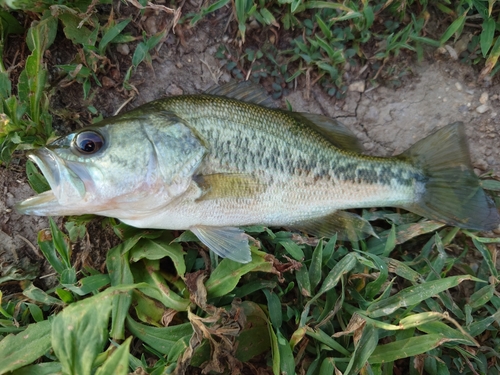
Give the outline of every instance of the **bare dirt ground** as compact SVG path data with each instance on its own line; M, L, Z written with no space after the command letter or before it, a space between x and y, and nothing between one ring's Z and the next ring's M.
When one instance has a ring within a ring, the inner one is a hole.
M465 122L470 144L472 162L478 173L492 172L494 176L500 177L500 86L498 82L485 86L477 82L477 75L472 68L453 61L447 55L438 55L431 52L424 63L415 63L407 67L407 74L401 86L393 88L382 85L375 87L361 78L351 79L352 85L345 100L334 100L317 87L313 87L307 100L303 82L299 81L297 90L281 100L281 106L285 108L285 100L290 102L294 110L319 113L339 119L355 132L362 141L367 153L378 155L391 155L401 152L420 139L446 124L457 121ZM185 35L185 45L176 43L176 36L172 36L162 47L152 69L142 65L133 78L140 94L124 108L130 109L146 102L166 96L202 92L211 86L229 81L231 76L221 69L222 63L213 56L225 35L205 24L200 24L192 35ZM16 263L25 258L36 268L42 264L42 258L36 245L38 231L48 227L48 219L18 215L13 208L15 203L32 195L24 170L23 157L8 166L0 166L0 272L4 273L8 264ZM127 99L124 94L112 89L99 89L93 104L106 116L112 115ZM102 251L108 250L111 242L101 241L95 243L91 240L86 249L98 248ZM64 102L64 88L58 92ZM40 275L51 271L45 268L40 271Z

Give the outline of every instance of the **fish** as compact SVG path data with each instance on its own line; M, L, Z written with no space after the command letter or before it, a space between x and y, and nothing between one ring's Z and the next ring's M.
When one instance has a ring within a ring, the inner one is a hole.
M122 222L137 228L189 230L205 245L219 256L243 263L251 262L249 239L242 228L251 225L288 228L321 237L337 234L343 239L362 238L375 234L370 223L348 209L379 207L399 207L427 218L463 228L486 231L498 228L500 216L493 200L486 194L472 168L464 125L458 122L447 125L421 140L399 155L387 157L365 155L353 133L340 122L322 115L289 111L274 107L266 92L249 83L230 83L199 94L174 96L150 102L130 111L61 137L28 155L47 179L50 190L18 203L15 209L22 214L48 216L92 214L117 218Z

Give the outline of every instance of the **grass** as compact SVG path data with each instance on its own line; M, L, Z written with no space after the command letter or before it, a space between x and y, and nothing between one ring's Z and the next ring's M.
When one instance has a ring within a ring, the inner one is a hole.
M17 282L23 293L0 295L0 374L127 374L131 372L154 374L213 372L240 373L255 368L271 368L274 374L392 374L398 370L410 374L499 374L500 366L498 271L496 266L499 238L487 238L409 214L385 210L365 210L362 215L376 225L379 237L353 244L340 242L335 238L319 240L257 226L246 229L261 245L252 249L252 261L244 265L205 254L193 235L131 228L107 218L102 221L120 237L120 244L108 250L104 268L74 267L73 244L85 237L88 218L68 218L63 231L50 219L50 228L38 234L38 247L56 274L57 285L47 290L39 289L35 273L16 264L2 264L2 289ZM413 1L386 3L381 1L332 3L313 1L220 1L178 19L181 24L194 23L234 5L235 38L242 46L222 45L217 53L234 77L270 80L275 98L284 94L295 80L314 80L332 95L341 97L345 91L343 66L370 64L380 73L405 49L421 56L425 45L437 46L459 39L469 25L481 25L461 58L480 67L482 78L497 72L500 44L497 1L420 2ZM67 80L80 83L85 97L91 97L100 73L110 70L108 51L116 43L135 43L135 50L122 88L134 92L130 79L139 63L151 64L151 52L167 33L135 35L130 27L131 18L115 20L112 13L100 18L93 11L97 5L109 11L109 2L80 2L78 7L46 2L14 1L1 10L1 53L14 35L23 35L29 52L16 83L12 67L0 65L0 132L1 160L7 164L14 152L44 145L54 134L49 103L54 93L46 68L46 51L53 45L58 29L77 51L74 61L59 67ZM279 24L281 32L292 37L289 45L282 49L271 43L250 43L247 26L255 20L263 33ZM430 38L425 33L427 20L439 16L449 21L440 37ZM37 193L47 189L46 183L31 163L27 164L28 180ZM485 181L485 188L500 192L496 181ZM374 51L368 47L381 39L387 41ZM144 4L133 2L140 13Z

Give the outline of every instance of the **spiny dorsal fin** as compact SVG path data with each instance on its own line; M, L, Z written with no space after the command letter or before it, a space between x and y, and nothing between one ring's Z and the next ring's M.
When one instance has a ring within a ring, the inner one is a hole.
M271 108L275 108L275 105L268 93L260 86L249 81L239 82L234 81L223 85L210 88L206 93L210 95L222 96L264 106Z
M246 174L230 174L218 173L220 174L202 175L198 175L193 178L194 182L202 189L203 194L197 201L204 200L232 198L251 198L264 191L266 186L254 176Z
M306 124L321 134L335 146L342 149L358 153L362 153L363 149L355 135L344 125L340 122L336 120L322 115L298 112L292 112L291 114L298 120Z
M371 235L376 236L370 223L358 215L344 211L336 211L336 212L327 216L294 224L292 228L311 234L318 237L332 237L336 232L339 240L359 241Z

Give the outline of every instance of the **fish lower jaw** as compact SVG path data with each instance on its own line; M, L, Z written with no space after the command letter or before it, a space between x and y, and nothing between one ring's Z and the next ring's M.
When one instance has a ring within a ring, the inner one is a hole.
M15 207L16 211L21 214L41 216L58 215L58 212L53 212L54 206L59 206L57 199L52 190L50 190L35 196L22 201L16 204Z

